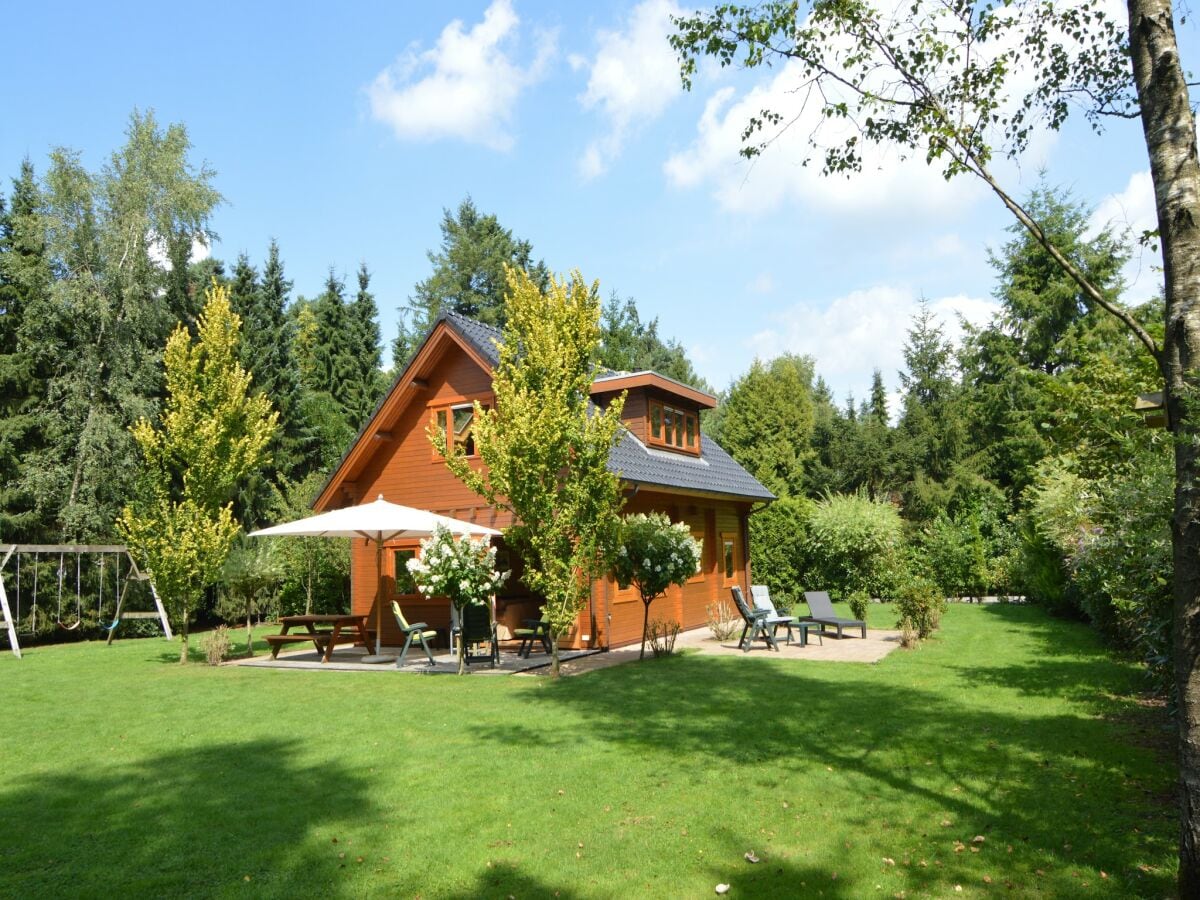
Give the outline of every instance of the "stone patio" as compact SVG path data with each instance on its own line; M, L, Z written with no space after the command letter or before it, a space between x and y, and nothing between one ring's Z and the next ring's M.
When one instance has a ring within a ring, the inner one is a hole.
M807 646L785 643L783 635L779 637L779 652L770 651L760 640L748 654L737 647L737 635L726 641L716 640L706 626L680 633L676 643L676 652L685 650L691 653L794 660L799 664L810 662L841 662L874 663L882 659L900 646L898 631L868 628L866 639L846 636L840 639L827 634L821 642L814 637ZM360 661L366 652L361 648L342 647L335 650L329 663L322 663L320 653L313 648L281 652L276 660L267 655L229 661L225 664L261 668L331 671L362 671L419 674L456 674L458 660L446 650L434 650L435 665L430 667L420 648L410 648L404 667L398 670L394 663L373 664ZM564 651L561 655L563 675L576 675L638 660L640 647L636 644L610 651ZM538 651L525 660L511 650L502 650L499 664L494 668L483 662L468 667L471 674L496 675L549 675L550 657ZM398 657L400 647L384 647L383 653Z

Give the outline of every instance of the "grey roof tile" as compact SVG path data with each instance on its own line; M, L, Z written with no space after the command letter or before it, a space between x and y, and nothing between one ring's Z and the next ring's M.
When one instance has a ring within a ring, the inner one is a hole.
M498 342L502 340L501 330L447 310L441 313L439 321L445 320L493 369L499 364Z
M734 460L714 440L701 433L701 457L697 457L648 447L626 430L610 455L609 471L619 472L624 480L634 483L741 497L758 500L774 500L775 496Z

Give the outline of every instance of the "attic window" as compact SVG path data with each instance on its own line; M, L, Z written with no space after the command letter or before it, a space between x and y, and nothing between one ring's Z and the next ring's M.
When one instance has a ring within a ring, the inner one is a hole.
M695 412L680 409L656 400L650 400L649 411L648 443L653 445L699 453L699 432L697 416Z
M447 437L447 449L455 446L460 447L466 456L472 457L477 455L473 432L475 418L473 403L460 403L452 405L434 408L432 412L433 426ZM483 404L484 409L489 408Z

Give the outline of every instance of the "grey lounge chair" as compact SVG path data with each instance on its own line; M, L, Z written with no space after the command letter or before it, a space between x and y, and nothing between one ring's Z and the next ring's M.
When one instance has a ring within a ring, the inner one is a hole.
M750 609L739 586L732 586L731 591L734 602L743 618L745 623L738 645L744 652L748 652L753 646L754 641L759 638L763 639L769 649L779 650L778 646L770 626L767 622L767 614L764 610Z
M396 668L401 668L404 664L407 652L415 639L419 642L427 657L429 666L436 665L427 641L437 636L436 630L429 629L427 623L421 622L409 624L396 600L392 601L392 610L398 627L406 637L404 646L397 660Z
M805 591L804 596L810 610L809 620L820 623L824 632L826 626L832 626L836 628L836 634L839 639L843 637L843 628L861 628L861 637L866 639L866 625L863 621L839 617L835 614L829 594L824 591Z

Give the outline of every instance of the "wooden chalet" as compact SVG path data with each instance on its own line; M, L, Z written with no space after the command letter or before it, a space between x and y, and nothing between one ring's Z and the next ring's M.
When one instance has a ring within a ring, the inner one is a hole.
M729 597L729 587L738 584L749 594L748 517L753 508L775 497L699 429L699 411L715 407L715 397L652 372L603 374L592 385L592 398L600 407L624 390L628 392L623 414L624 429L610 457L610 468L621 475L627 512L663 511L674 521L686 522L703 547L702 569L684 588L674 588L651 605L651 618L675 619L686 629L705 624L708 604ZM381 494L388 500L499 528L509 525L512 517L487 505L449 472L425 433L431 421L442 427L450 440L472 452L473 400L487 408L493 401L491 372L498 364L500 331L448 312L440 318L344 456L313 505L317 513L367 501ZM575 648L616 647L641 641L642 605L633 587L623 591L608 577L593 582L589 604L561 645ZM404 563L420 550L417 541L388 544L384 558L384 602L398 598L410 621L423 621L447 634L451 620L448 601L426 599L416 592ZM527 618L536 618L542 601L523 587L517 553L508 554L501 543L500 560L514 571L497 601L497 622L502 639ZM374 550L364 541L352 541L352 612L372 614L377 588ZM386 606L382 641L392 646L403 642Z

